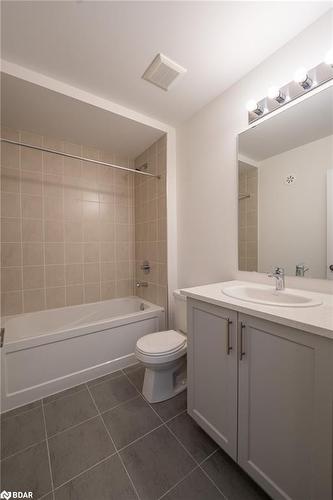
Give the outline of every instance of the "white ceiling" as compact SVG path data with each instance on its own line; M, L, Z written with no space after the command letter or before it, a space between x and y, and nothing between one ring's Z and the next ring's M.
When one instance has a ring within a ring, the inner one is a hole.
M165 2L29 1L2 1L2 58L40 72L149 115L170 124L176 124L186 119L248 72L314 21L333 5L329 2L314 1L278 2L231 2ZM141 79L141 75L159 51L188 69L187 73L167 93Z
M245 157L256 162L261 161L265 159L333 134L333 86L330 87L296 104L289 109L284 111L256 126L240 134L239 139L239 153L243 159ZM333 161L333 139L332 141L332 163Z
M40 134L92 147L124 157L135 158L160 137L164 132L102 109L90 105L25 81L2 73L1 78L1 117L2 125L15 129L31 131Z

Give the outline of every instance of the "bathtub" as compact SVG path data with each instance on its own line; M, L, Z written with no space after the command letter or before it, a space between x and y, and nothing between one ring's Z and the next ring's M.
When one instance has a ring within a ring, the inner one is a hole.
M1 412L35 401L41 398L136 363L134 352L136 341L141 336L164 328L164 309L137 297L127 297L88 304L41 311L3 318L2 325L5 329L3 345L1 352Z

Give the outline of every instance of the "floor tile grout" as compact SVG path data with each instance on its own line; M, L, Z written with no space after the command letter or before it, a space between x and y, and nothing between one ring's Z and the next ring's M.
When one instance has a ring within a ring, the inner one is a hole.
M6 415L7 412L0 414L0 419L3 424L6 421L17 417L28 413L34 411L35 411L41 408L41 404L39 405L37 406L28 410L23 411L18 413L18 414L6 417L3 415ZM42 399L38 400L41 403ZM13 410L8 410L8 412L12 411ZM16 407L19 408L21 407Z
M44 405L43 400L41 401L42 411L43 416L44 430L45 434L47 451L49 468L51 482L52 494L53 500L55 500L54 489L53 475L52 471L50 453L48 439L47 433L46 420L45 416Z
M84 386L83 388L70 394L65 394L56 398L51 401L47 402L44 401L44 399L46 399L51 396L47 396L46 398L42 398L41 401L44 406L44 407L56 402L67 398L72 397L82 392L86 391L86 389ZM59 393L55 393L57 394L61 394L61 392ZM79 386L74 386L77 387Z
M159 497L158 498L157 500L161 500L162 499L169 493L174 489L183 481L195 471L200 468L197 466L199 465L194 465L196 466L183 477L179 480L171 487Z
M0 463L1 463L21 453L25 452L34 447L46 441L46 439L43 439L30 445L7 456L3 458L1 458Z
M139 500L141 500L137 490L133 481L128 471L120 454L118 451L114 441L105 423L101 413L100 412L96 402L88 386L87 385L88 390L98 412L103 424L106 431L116 451L117 456L121 463L132 486L133 489L138 499Z
M54 491L56 491L63 487L64 486L69 483L93 469L111 458L117 454L116 451L111 454L84 470L72 477L68 480L55 487Z

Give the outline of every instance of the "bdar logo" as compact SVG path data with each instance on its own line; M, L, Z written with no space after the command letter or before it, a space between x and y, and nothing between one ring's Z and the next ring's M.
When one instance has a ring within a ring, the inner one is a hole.
M6 500L10 499L12 495L11 492L6 492L8 491L3 490L0 495L1 500L2 499L6 499Z

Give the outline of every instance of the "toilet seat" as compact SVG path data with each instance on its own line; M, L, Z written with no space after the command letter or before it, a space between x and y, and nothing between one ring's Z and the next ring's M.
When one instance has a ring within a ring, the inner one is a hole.
M148 364L161 364L170 362L184 355L187 349L187 341L184 335L174 330L170 330L168 331L158 332L141 337L137 342L136 347L136 356L141 361Z

